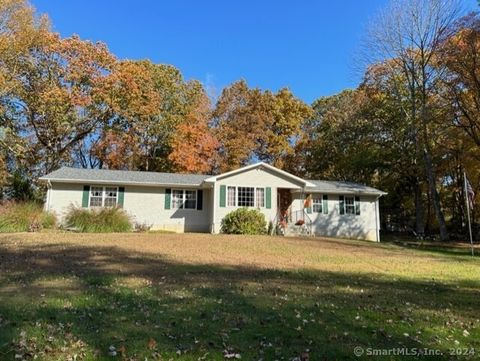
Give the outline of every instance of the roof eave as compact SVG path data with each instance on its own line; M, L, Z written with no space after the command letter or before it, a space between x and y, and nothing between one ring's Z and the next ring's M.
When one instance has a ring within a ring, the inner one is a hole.
M174 187L202 187L204 182L197 184L175 183L169 183L147 182L121 181L107 180L98 180L90 179L86 180L76 179L52 178L48 177L40 177L38 181L46 181L63 183L80 184L86 184L84 183L92 184L115 185L133 185L140 186L163 187L167 186Z
M379 196L383 196L388 194L387 192L379 191L365 191L345 190L333 190L311 189L307 189L305 190L314 193L336 194L342 195L343 194L350 194L352 195L357 194L366 195ZM293 192L297 192L299 191L295 191Z

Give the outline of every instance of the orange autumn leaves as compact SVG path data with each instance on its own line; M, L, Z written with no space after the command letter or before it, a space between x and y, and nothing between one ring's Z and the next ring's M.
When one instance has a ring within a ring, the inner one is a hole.
M193 81L184 81L179 71L171 66L145 61L122 61L117 63L107 80L105 90L106 97L105 102L115 115L110 124L102 130L102 135L92 148L95 155L102 159L103 166L116 169L120 168L163 171L208 172L212 170L212 159L218 146L216 139L208 125L211 104L200 83Z
M206 94L202 93L198 97L197 101L186 115L184 122L180 123L177 129L176 134L172 141L172 151L168 158L174 164L177 171L189 173L210 173L215 166L216 154L220 144L217 138L209 128L209 120L211 115L210 102Z
M249 88L245 81L241 80L224 89L216 105L213 115L216 129L221 145L219 155L219 171L227 171L246 164L253 159L259 159L270 163L278 167L285 167L288 159L294 152L292 145L300 133L302 124L313 114L311 107L296 97L286 88L282 89L276 93L269 91L263 91L258 88Z
M286 88L276 93L248 87L244 80L234 83L223 91L218 100L210 98L200 81L185 79L176 67L164 64L156 64L148 60L120 60L110 53L105 44L82 40L77 36L65 38L51 31L47 17L38 16L26 0L0 0L0 14L6 21L0 24L0 96L5 97L1 103L3 113L8 115L0 126L8 133L13 135L11 144L23 144L27 147L15 153L10 164L30 170L34 178L66 164L117 169L176 172L209 173L231 169L255 159L267 161L281 167L293 152L292 145L300 130L301 123L312 113L310 107L298 99ZM6 151L11 145L0 139L3 152L0 156L5 164Z

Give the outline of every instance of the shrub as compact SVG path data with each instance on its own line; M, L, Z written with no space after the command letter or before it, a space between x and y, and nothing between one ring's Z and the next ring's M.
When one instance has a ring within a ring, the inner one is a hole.
M12 202L4 202L0 207L0 232L32 232L39 231L43 229L50 229L55 228L57 223L55 215L44 211L42 205L34 202L22 202L18 203Z
M134 228L135 232L141 232L139 233L149 232L152 226L152 225L145 223L136 222L134 225Z
M265 234L267 230L267 223L263 214L259 210L243 208L241 208L227 214L222 221L221 229L222 233L233 234L245 234L249 235L260 234Z
M109 208L89 209L77 208L72 206L68 211L65 220L66 226L77 230L81 232L92 233L126 232L132 231L132 226L130 218L121 208Z

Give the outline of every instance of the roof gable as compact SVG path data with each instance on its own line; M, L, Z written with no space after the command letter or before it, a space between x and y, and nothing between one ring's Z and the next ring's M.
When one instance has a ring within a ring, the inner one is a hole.
M218 180L224 179L235 175L241 173L255 169L264 169L296 182L308 187L314 186L314 184L299 177L287 172L275 167L263 162L253 164L249 165L227 172L214 176L205 179L205 182L215 182Z

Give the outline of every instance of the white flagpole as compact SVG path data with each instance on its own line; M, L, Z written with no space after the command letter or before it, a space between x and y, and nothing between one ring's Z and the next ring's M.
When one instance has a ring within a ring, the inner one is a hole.
M464 188L466 204L467 217L469 233L470 240L471 246L471 253L473 257L474 255L474 251L473 240L471 223L470 214L470 205L467 187L467 182L466 173L464 170Z

